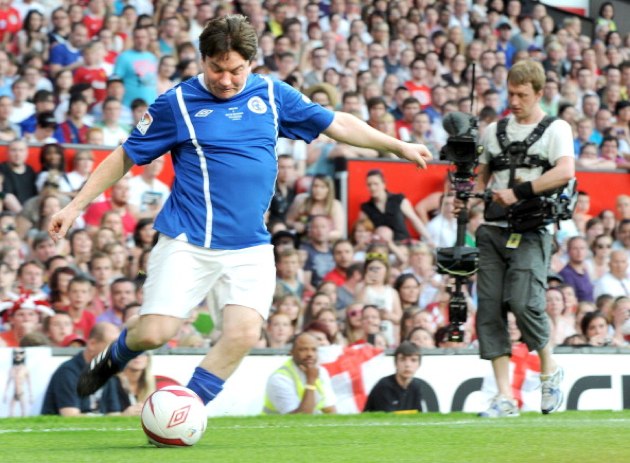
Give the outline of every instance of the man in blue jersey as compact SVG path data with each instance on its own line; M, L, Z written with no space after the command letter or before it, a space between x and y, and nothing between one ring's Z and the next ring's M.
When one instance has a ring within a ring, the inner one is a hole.
M222 390L223 384L259 339L263 321L267 317L275 285L275 272L273 251L263 218L272 198L277 170L276 142L279 136L310 142L322 132L339 142L393 153L422 167L432 158L426 146L404 143L371 128L352 115L332 112L316 104L288 85L249 71L257 53L256 31L241 15L229 15L209 22L199 38L203 73L182 83L160 96L151 106L125 143L113 151L97 168L71 203L52 218L49 231L54 240L63 237L81 212L91 201L125 174L133 164L147 164L170 150L175 173L171 194L154 223L161 237L151 254L140 317L130 320L118 339L98 356L82 376L78 386L80 395L87 395L98 389L130 360L146 350L161 346L174 336L191 311L218 282L225 288L222 336L203 359L188 385L206 404Z

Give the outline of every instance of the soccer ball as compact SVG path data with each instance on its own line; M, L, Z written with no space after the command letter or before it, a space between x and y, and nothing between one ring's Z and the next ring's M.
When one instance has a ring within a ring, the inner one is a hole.
M206 429L207 421L207 413L203 403L196 393L186 387L178 386L168 386L156 391L148 397L143 407L141 415L142 427L150 442L158 447L168 447L191 446L199 441Z

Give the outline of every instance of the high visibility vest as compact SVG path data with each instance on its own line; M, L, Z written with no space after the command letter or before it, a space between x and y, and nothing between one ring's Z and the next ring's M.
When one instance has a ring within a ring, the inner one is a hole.
M305 390L304 384L298 372L299 371L292 358L289 358L279 369L274 372L274 374L280 374L289 378L295 386L298 397L301 403L304 396ZM316 393L318 393L320 398L319 402L315 406L315 410L321 410L325 405L325 394L322 380L319 377L315 382ZM275 406L270 399L268 394L266 391L265 396L263 414L279 414Z

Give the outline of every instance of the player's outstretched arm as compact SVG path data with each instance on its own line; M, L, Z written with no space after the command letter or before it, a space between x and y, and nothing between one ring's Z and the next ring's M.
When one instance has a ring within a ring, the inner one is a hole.
M407 143L387 135L373 128L353 115L342 112L336 112L332 124L323 132L328 136L340 142L363 148L370 148L380 151L392 152L400 158L414 163L422 168L426 168L426 162L432 159L432 156L426 145Z
M89 177L85 184L69 204L61 210L53 215L48 228L48 232L52 239L56 241L64 237L80 213L99 195L115 183L126 174L133 165L132 161L126 154L122 146L119 146L103 160Z

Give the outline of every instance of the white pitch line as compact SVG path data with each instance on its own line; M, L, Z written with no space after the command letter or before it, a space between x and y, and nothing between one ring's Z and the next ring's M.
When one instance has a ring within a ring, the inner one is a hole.
M368 426L379 427L437 427L474 425L504 427L508 425L526 425L533 424L537 426L546 425L555 427L562 425L590 427L596 424L630 424L630 418L582 419L554 421L541 417L535 421L522 421L517 418L508 420L496 419L490 420L478 419L451 421L381 422L365 423L311 423L307 424L303 423L275 425L236 425L224 426L218 425L216 429L232 429L236 430L259 429L286 429L298 427L305 428L333 428L364 427ZM54 433L86 431L91 432L120 432L139 431L140 427L127 428L83 427L74 427L70 428L50 428L36 429L32 428L16 429L0 429L0 434L21 433ZM212 420L209 420L209 427L212 427Z

